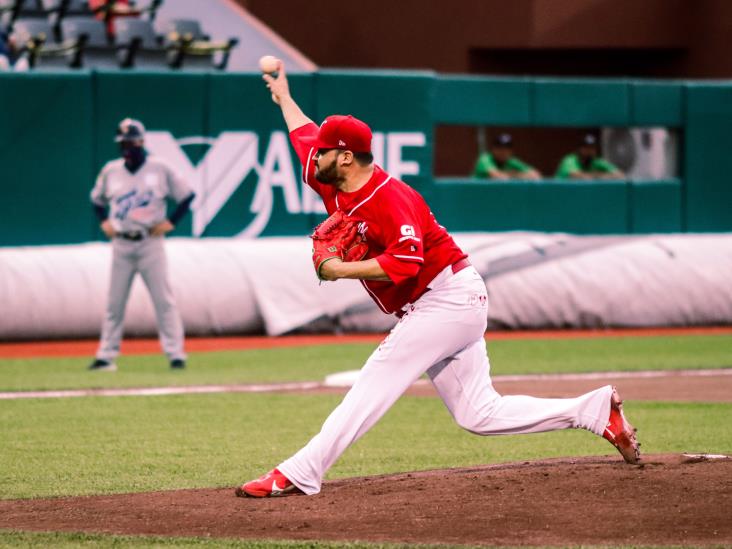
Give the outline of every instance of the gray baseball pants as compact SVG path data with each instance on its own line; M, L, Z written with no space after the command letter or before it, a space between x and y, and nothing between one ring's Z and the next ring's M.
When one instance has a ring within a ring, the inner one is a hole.
M119 354L123 330L124 313L135 274L139 272L149 292L154 306L162 350L170 360L179 359L185 360L183 326L168 279L166 254L163 237L151 237L138 241L132 241L116 238L112 241L113 256L106 314L103 324L100 343L96 358L111 361Z

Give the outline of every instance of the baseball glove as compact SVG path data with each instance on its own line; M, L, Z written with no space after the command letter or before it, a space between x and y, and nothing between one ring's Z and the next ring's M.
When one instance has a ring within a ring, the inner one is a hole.
M319 280L325 280L321 275L321 268L327 261L337 258L343 261L357 261L362 259L368 251L368 246L358 231L358 222L349 219L342 211L338 210L316 227L314 231L310 236L313 242L312 258L314 267Z

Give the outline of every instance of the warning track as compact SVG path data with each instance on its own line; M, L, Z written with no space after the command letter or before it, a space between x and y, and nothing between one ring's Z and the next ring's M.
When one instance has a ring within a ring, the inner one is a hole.
M187 338L186 343L187 350L194 352L259 349L357 343L375 343L381 341L386 335L382 333L372 334L317 335L229 337L201 338ZM486 339L491 340L540 339L579 339L613 337L643 337L681 335L732 335L732 326L712 327L646 328L632 329L586 330L499 331L486 333ZM63 341L32 341L0 343L0 358L15 358L77 356L91 356L96 352L98 340L65 340ZM156 339L129 339L122 342L122 353L132 355L160 353L160 345Z

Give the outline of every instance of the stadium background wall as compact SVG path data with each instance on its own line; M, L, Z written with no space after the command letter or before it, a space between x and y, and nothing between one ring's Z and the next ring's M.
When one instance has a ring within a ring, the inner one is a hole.
M426 196L440 222L453 231L539 230L594 234L673 232L720 232L732 230L732 184L727 176L725 159L732 148L732 89L731 83L610 79L495 78L439 75L431 72L323 71L309 75L292 75L292 88L304 110L318 120L333 112L351 113L364 119L387 140L400 135L422 135L422 143L406 140L399 159L414 168L403 178ZM257 218L256 203L261 207L260 184L268 143L285 130L278 109L272 105L258 74L177 73L80 71L72 73L0 74L0 103L6 107L0 130L0 161L4 167L0 216L0 246L78 243L102 238L89 205L88 194L100 166L117 154L112 138L116 123L126 115L142 119L150 130L168 132L177 139L190 138L200 144L184 148L193 167L202 158L211 142L225 132L250 132L258 144L258 166L247 172L239 186L209 220L200 235L226 237L239 234ZM570 183L560 181L489 183L466 179L433 178L434 127L442 124L523 126L528 127L666 126L678 129L683 137L681 177L673 180ZM282 187L273 186L267 196L272 200L256 236L303 235L323 216L317 209L306 207L304 194L294 207ZM274 169L288 169L299 185L300 169L292 152L289 167L281 162ZM192 235L191 217L175 230L180 237Z

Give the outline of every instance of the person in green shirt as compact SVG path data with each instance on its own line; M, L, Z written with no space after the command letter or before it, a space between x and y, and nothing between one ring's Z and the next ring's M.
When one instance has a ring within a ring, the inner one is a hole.
M555 175L556 178L565 179L621 179L626 176L622 171L610 162L599 156L599 153L596 136L588 133L583 136L579 147L576 152L566 155L560 162Z
M501 133L493 141L489 152L483 152L479 157L477 161L472 175L477 178L486 178L506 180L507 179L520 179L535 180L541 178L541 174L535 169L518 158L513 153L513 147L512 136L507 133Z

